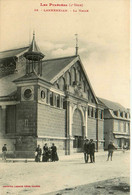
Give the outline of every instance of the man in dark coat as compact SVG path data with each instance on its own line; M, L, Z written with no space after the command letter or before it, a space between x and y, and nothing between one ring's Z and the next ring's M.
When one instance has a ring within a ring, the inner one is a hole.
M38 145L38 147L36 149L36 154L37 152L35 159L36 162L40 162L40 158L41 158L42 151L40 147L40 145Z
M54 144L53 142L51 149L51 154L53 163L54 162L59 160L58 157L57 152L57 148Z
M108 155L107 162L109 159L110 156L111 158L111 162L112 160L113 153L116 148L113 143L114 142L110 142L110 144L108 146Z
M6 160L6 158L7 148L5 143L4 146L2 148L2 158L5 162Z
M49 159L49 149L47 145L47 143L46 143L43 148L43 162L47 162Z
M88 163L89 155L90 154L89 147L89 140L87 138L86 140L83 147L84 151L84 157L85 163Z
M95 162L95 154L94 156L95 150L95 142L94 144L93 139L90 139L89 147L90 153L90 159L91 163Z

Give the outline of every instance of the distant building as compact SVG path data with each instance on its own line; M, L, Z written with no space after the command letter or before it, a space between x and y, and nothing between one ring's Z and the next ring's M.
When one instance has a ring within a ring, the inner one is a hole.
M125 108L121 105L118 103L117 103L100 98L99 97L99 101L101 101L104 105L105 106L104 111L104 133L105 145L104 149L107 149L110 141L114 142L114 143L117 147L118 148L123 148L123 147L125 144L128 148L130 145L130 110Z
M87 75L80 58L78 55L67 57L45 60L43 60L44 56L39 49L36 43L34 34L31 45L29 47L5 51L0 53L0 148L5 142L8 147L8 155L16 157L34 157L34 151L39 143L42 148L46 142L50 146L54 142L58 149L59 155L64 154L70 154L74 152L78 152L82 150L83 140L87 137L94 140L96 144L96 149L99 150L103 149L104 143L104 120L103 115L104 109L104 105L99 102L94 92Z

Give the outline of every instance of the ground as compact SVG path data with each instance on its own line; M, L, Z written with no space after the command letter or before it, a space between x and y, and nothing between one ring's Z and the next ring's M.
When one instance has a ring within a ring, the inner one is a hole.
M39 163L31 162L15 162L9 161L5 163L0 162L0 174L1 172L0 180L0 184L1 188L0 194L4 195L7 194L11 194L15 195L19 194L30 195L41 195L46 194L59 195L64 194L71 195L79 195L83 194L94 195L100 195L115 194L120 195L129 194L129 177L130 171L129 167L130 165L129 158L130 156L128 151L124 153L119 151L115 152L113 157L113 161L106 161L107 157L106 152L98 153L96 155L96 163L89 163L85 164L83 158L83 154L79 154L74 156L61 158L58 162Z
M110 194L121 195L125 195L130 194L130 189L129 178L123 177L119 178L115 178L103 181L97 182L90 184L83 185L76 187L70 188L66 188L66 189L55 192L49 193L46 195L105 195Z

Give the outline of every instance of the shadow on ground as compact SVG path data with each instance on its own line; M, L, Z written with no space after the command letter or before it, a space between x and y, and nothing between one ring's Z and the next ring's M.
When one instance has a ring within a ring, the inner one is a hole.
M123 177L119 178L115 178L108 180L101 181L99 182L93 183L86 185L79 186L71 188L66 188L63 190L55 192L49 193L46 195L107 195L111 194L118 195L130 195L130 182L129 178Z

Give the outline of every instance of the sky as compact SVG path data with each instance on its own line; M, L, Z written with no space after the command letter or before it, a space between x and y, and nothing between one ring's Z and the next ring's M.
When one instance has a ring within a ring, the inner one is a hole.
M92 86L97 97L99 97L119 103L126 107L130 107L130 42L129 38L130 34L129 6L129 0L111 0L113 1L105 0L27 0L0 0L0 51L24 47L30 44L32 39L33 29L35 32L36 41L41 51L45 54L45 58L54 58L75 55L75 34L78 33L79 54ZM69 12L44 12L43 9L67 9ZM56 4L67 4L67 7L45 6L40 6L40 3L49 5L49 3ZM69 5L75 4L83 4L84 7L74 6L69 7ZM79 9L87 11L88 12L78 12ZM40 11L34 11L34 9L38 9ZM73 12L73 10L77 10L77 12Z

